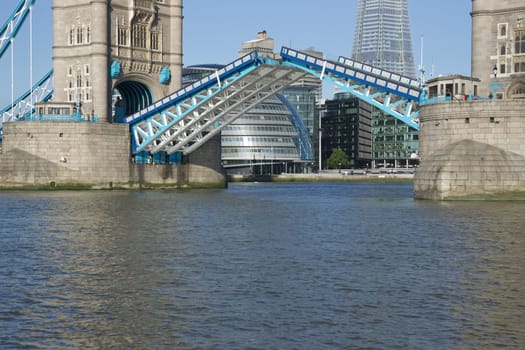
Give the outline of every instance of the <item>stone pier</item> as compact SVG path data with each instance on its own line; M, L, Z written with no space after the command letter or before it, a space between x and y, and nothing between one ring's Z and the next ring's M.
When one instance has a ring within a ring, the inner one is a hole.
M174 165L134 164L130 161L130 141L129 126L120 124L81 122L49 122L27 122L3 123L4 131L2 149L0 156L0 188L35 188L44 187L73 188L165 188L202 187L226 187L226 176L220 161L220 136L209 141L191 155L184 164Z
M488 100L486 101L463 101L426 105L421 108L419 137L420 141L420 156L421 164L416 173L414 180L414 195L416 199L435 199L440 200L455 199L507 197L512 194L525 192L525 100Z

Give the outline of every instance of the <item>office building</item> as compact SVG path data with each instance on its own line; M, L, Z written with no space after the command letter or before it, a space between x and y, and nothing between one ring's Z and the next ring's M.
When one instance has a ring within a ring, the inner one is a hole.
M314 140L315 118L316 106L322 97L322 82L319 78L308 75L296 82L291 86L285 89L282 93L300 116L308 132L311 144ZM268 36L267 31L260 31L257 35L256 39L243 42L242 48L239 52L239 56L245 55L254 50L257 50L259 55L276 59L280 58L278 53L275 53L275 46L274 39ZM317 57L323 57L323 53L312 49L305 49L304 52Z
M293 96L295 104L289 101L281 94L272 97L254 107L222 130L222 154L221 158L225 168L230 175L267 175L285 172L306 172L311 170L314 159L310 136L313 132L308 132L302 117L297 111L295 106L311 119L313 125L315 106L315 98L310 97L309 93L320 93L320 84L305 78L294 85L289 96ZM243 43L238 56L242 56L256 49L259 55L279 59L278 54L274 53L274 41L263 31L258 33L257 38ZM183 68L183 84L187 84L214 72L222 66L219 65L202 65Z
M350 163L349 168L366 168L370 167L371 158L371 106L348 93L336 93L333 99L328 100L321 106L320 111L322 122L321 152L322 168L326 168L326 161L335 149L339 148L346 154Z
M408 0L358 0L358 6L353 48L352 57L363 62L408 76L415 76L415 70L409 17L408 10Z
M358 0L358 6L352 57L357 60L407 76L415 77L415 70L408 10L408 0ZM372 107L372 167L402 167L415 165L418 151L418 142L417 131L391 116Z

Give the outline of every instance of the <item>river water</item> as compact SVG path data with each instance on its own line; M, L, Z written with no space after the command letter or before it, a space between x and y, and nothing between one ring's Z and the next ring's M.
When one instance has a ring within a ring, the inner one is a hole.
M381 183L316 183L274 184L231 184L228 189L180 191L0 192L0 349L525 349L525 202L433 202L412 200L412 184Z

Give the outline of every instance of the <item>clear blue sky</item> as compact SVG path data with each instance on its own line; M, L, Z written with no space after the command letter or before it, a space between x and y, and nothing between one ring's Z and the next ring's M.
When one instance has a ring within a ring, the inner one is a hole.
M206 63L227 63L235 59L243 41L254 39L259 31L266 30L269 36L275 39L276 51L282 46L290 46L297 49L313 48L323 52L328 59L336 59L340 55L350 56L353 42L357 0L328 0L311 2L302 0L269 0L261 1L239 0L184 0L184 65ZM435 74L470 74L471 0L409 0L415 62L419 66L421 37L424 36L424 61L428 79L433 65ZM52 67L52 31L51 0L37 0L34 9L33 19L34 37L34 55L33 74L35 82ZM15 41L15 98L29 88L29 26L27 22ZM9 49L0 60L0 109L11 102L11 53ZM20 0L0 0L0 24L4 23Z

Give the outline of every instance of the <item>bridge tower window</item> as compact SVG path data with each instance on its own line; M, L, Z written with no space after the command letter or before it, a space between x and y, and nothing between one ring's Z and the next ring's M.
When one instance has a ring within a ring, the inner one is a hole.
M501 38L506 38L507 36L507 23L502 23L498 24L498 29L499 27L498 33L498 37Z
M515 54L525 54L525 30L519 30L521 31L516 31L515 36Z
M69 45L74 45L75 43L75 32L74 28L71 28L69 31Z
M157 32L152 32L151 35L151 49L154 50L159 50L160 46L159 45L159 33Z
M133 46L139 48L147 48L147 28L145 24L140 23L133 25Z
M77 29L77 37L76 44L82 44L83 42L83 27L81 26L80 25Z
M118 32L118 45L124 46L128 46L129 29L126 27L119 27Z

